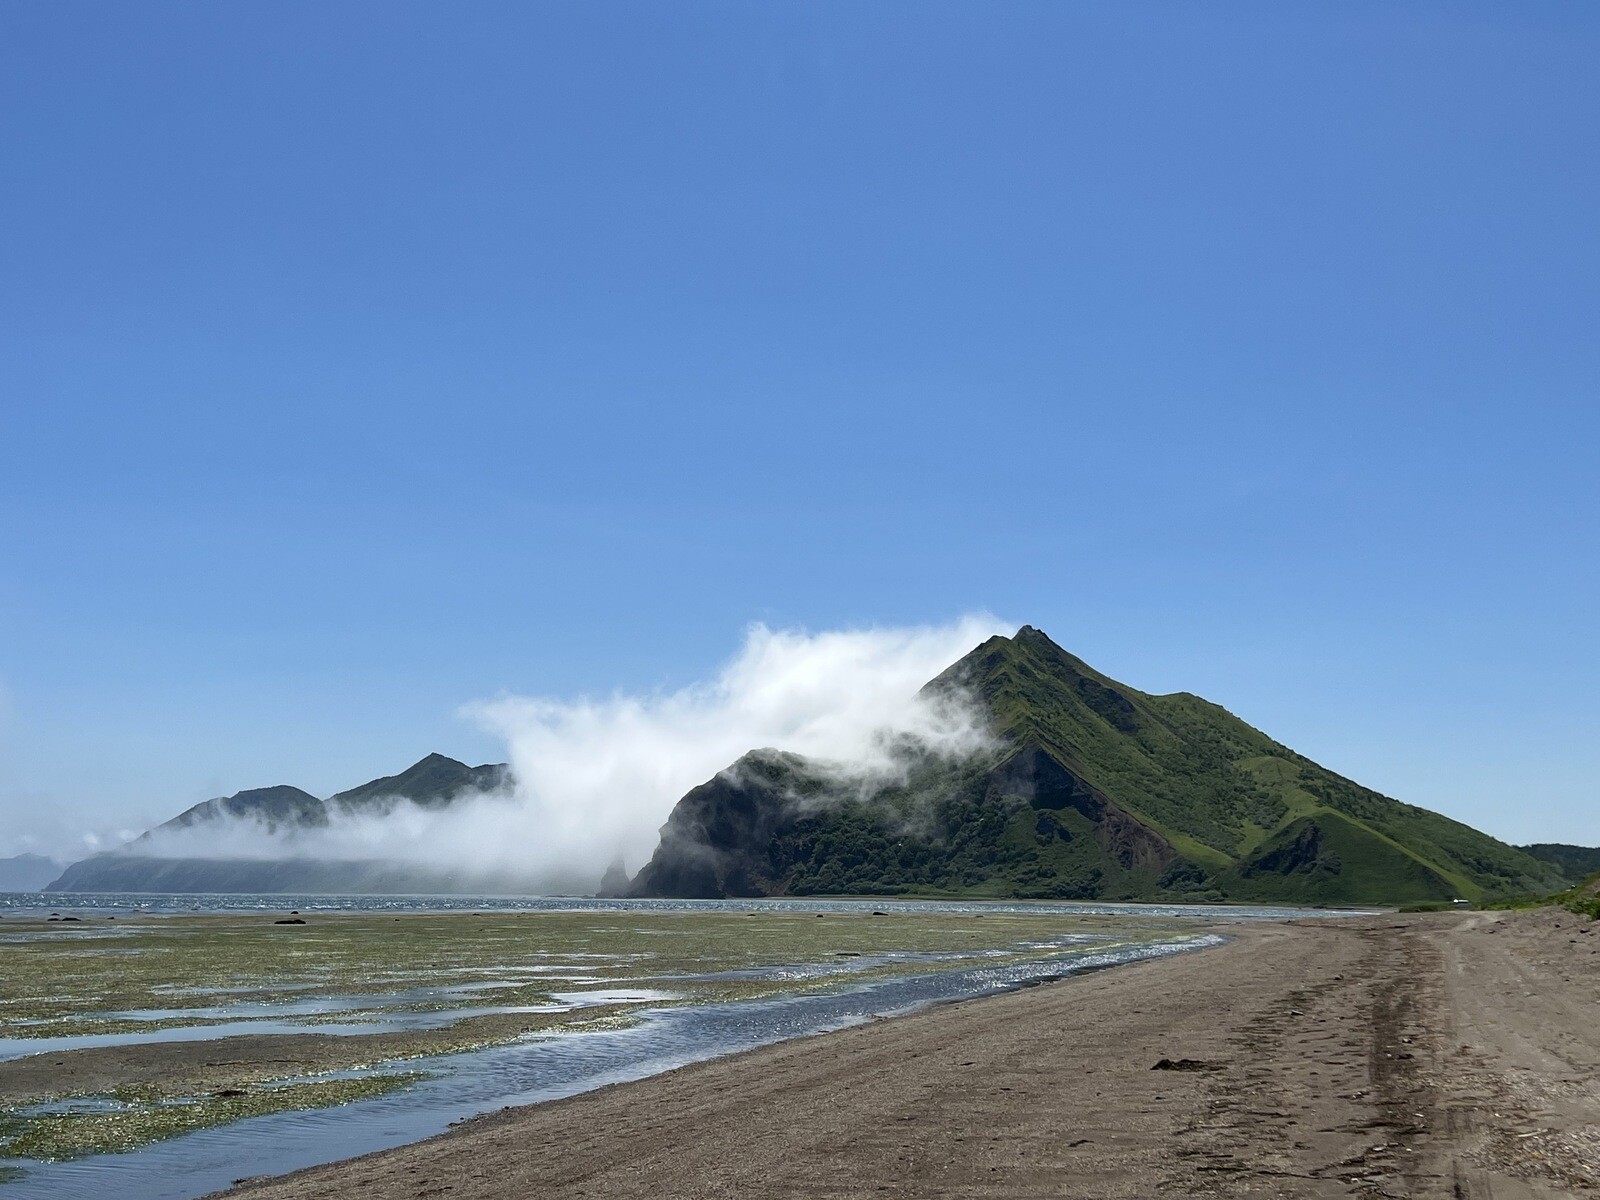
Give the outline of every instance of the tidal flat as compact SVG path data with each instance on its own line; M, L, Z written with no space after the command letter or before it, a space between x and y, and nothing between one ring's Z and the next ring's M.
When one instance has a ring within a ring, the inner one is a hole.
M135 1149L159 1140L266 1114L339 1105L406 1090L476 1051L555 1036L625 1027L647 1013L871 987L898 978L978 970L999 979L1008 968L1057 962L1194 937L1196 919L1097 913L897 910L892 906L813 912L801 906L740 910L385 913L368 912L228 913L53 922L7 918L0 931L0 1157L42 1163Z
M1325 1200L1329 1197L1592 1197L1600 1193L1600 926L1559 909L1536 912L1359 916L1237 926L1226 945L846 1028L824 1037L793 1040L551 1103L497 1110L434 1139L235 1188L228 1200L406 1200L445 1187L451 1200L502 1200L509 1196L622 1200L913 1196L935 1200L1064 1195L1105 1200L1222 1196ZM93 1200L128 1193L121 1171L96 1192L59 1187L41 1200Z

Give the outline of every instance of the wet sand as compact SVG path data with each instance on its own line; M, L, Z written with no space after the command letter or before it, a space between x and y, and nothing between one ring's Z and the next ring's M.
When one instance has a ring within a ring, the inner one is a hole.
M429 1141L234 1189L249 1200L554 1197L1257 1196L1539 1197L1600 1194L1600 925L1551 910L1537 913L1442 914L1239 926L1234 943L1202 953L1140 964L779 1045L560 1101L486 1116Z

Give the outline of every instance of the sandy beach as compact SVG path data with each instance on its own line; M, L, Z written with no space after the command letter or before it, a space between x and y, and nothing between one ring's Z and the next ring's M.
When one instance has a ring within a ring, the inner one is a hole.
M258 1200L547 1197L1246 1196L1541 1197L1600 1193L1600 926L1552 909L1534 913L1445 914L1309 921L1239 927L1231 944L791 1042L556 1102L482 1117L430 1141L237 1187L231 1194Z

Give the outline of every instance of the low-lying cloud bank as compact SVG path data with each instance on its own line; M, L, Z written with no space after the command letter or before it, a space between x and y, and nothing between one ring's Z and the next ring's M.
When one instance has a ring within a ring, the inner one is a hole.
M807 633L750 626L741 651L712 679L677 691L573 700L508 696L469 705L463 714L505 738L516 786L511 794L464 797L444 810L402 803L384 816L334 816L327 827L268 837L252 822L217 822L144 841L137 850L166 856L380 860L441 871L568 881L595 880L618 857L634 871L655 848L658 830L679 797L753 749L772 747L831 762L841 774L869 777L894 769L886 738L909 734L939 753L962 757L984 747L988 738L971 708L958 700L933 701L918 695L922 685L986 638L1009 630L992 616L978 615L940 626Z

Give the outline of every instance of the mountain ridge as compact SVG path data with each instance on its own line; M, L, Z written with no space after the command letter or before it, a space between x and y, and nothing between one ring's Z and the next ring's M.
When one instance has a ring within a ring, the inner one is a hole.
M408 801L428 809L446 808L463 794L506 792L513 782L507 764L472 766L433 752L396 775L381 777L322 799L287 784L249 790L201 802L145 832L125 846L72 863L43 888L47 891L168 892L362 892L376 894L447 892L465 887L488 891L506 890L511 880L502 873L473 878L464 872L434 871L376 860L327 860L285 855L280 857L172 856L151 852L165 834L201 829L220 822L254 822L267 837L327 827L336 816L386 816L399 803Z
M1600 870L1600 847L1587 847L1563 843L1536 843L1516 847L1533 857L1552 864L1575 883L1583 883Z
M1148 694L1102 674L1029 625L1013 636L993 636L924 685L924 695L963 694L978 706L996 742L995 749L954 765L930 755L905 762L905 784L880 786L863 802L859 783L843 787L820 765L776 751L749 755L684 797L669 817L656 853L629 887L633 895L888 893L914 891L944 894L1145 900L1197 899L1315 903L1366 903L1469 899L1537 891L1563 879L1555 867L1460 823L1369 790L1277 742L1218 705L1190 693Z

